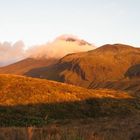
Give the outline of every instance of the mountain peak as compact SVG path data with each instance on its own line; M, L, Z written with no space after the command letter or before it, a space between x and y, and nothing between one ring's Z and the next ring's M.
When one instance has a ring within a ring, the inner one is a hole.
M117 43L119 44L107 44L100 47L96 49L97 51L104 52L117 52L128 51L137 50L137 48L135 48L129 45L121 44Z

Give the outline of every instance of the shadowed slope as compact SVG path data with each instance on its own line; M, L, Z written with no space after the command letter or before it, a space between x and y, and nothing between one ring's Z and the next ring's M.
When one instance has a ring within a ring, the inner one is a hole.
M132 79L133 78L140 78L140 64L136 64L138 65L134 65L129 68L125 74L125 77Z

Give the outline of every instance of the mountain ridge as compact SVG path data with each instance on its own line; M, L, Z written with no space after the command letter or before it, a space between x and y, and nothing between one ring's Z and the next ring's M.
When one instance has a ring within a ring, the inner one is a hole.
M23 75L40 78L52 80L62 82L80 86L87 87L92 83L97 83L114 80L117 80L125 78L125 74L130 67L134 65L140 64L140 49L130 46L131 45L118 44L110 45L112 44L108 44L100 47L91 51L75 53L69 54L54 62L53 62L48 65L46 60L43 61L47 64L44 65L40 65L37 67L33 67L21 73ZM8 73L12 73L9 68L6 72L7 67L0 69L0 73L4 72ZM16 69L16 65L13 65L14 69ZM15 72L14 74L18 74L18 71L17 73ZM26 65L25 68L26 70Z
M51 79L52 80L54 79L50 77L47 77L47 72L49 76L49 71L57 70L53 73L58 73L56 80L58 77L58 81L67 83L74 84L86 87L91 83L89 82L98 82L108 80L114 80L121 79L125 77L125 73L132 65L140 63L140 50L139 48L135 48L127 45L118 44L116 45L109 45L102 46L94 50L86 52L70 54L64 57L55 65L52 68L46 69L46 71L42 77Z

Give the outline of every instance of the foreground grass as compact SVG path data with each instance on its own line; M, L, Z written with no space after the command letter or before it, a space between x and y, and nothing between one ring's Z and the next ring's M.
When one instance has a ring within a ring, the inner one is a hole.
M43 127L37 127L39 128L33 127L22 127L24 128L18 127L14 127L0 128L0 139L3 140L53 140L138 140L140 137L140 125L139 116L132 117L118 118L112 118L114 119L104 117L99 119L100 118L96 119L78 120L75 121L71 120L71 121L64 124L59 124L59 122Z

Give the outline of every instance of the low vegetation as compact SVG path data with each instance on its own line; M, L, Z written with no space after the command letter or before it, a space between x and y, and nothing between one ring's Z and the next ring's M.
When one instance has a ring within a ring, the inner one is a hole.
M139 140L140 136L140 129L139 116L134 116L136 117L118 118L113 118L115 119L109 118L104 118L80 120L65 121L65 123L61 124L60 123L48 124L47 126L43 127L16 127L4 128L0 128L0 140Z

